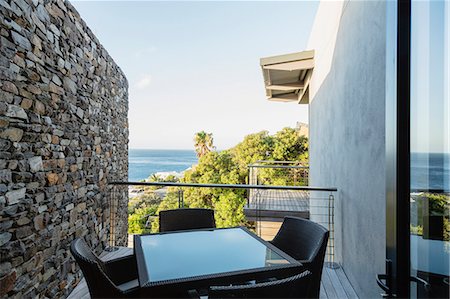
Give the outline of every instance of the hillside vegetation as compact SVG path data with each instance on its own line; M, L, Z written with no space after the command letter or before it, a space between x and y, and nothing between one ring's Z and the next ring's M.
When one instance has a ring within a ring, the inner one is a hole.
M216 151L213 145L212 135L204 132L197 133L195 140L195 146L199 159L198 164L191 169L185 172L180 181L183 182L209 184L248 184L248 165L260 160L287 161L298 161L307 163L308 157L308 141L306 137L298 135L297 131L292 128L285 128L271 136L267 131L264 131L246 136L243 141L228 150ZM245 224L243 209L246 199L245 190L208 188L184 188L184 207L192 207L211 208L215 210L216 223L218 227L225 227ZM179 188L168 188L164 196L154 194L154 188L144 188L144 194L130 200L129 211L129 233L144 233L152 231L158 231L157 213L161 210L178 208L178 196ZM289 176L278 173L273 169L264 169L259 172L259 176L266 184L279 185L287 185L291 183ZM158 180L154 176L151 180ZM202 142L208 143L204 146Z

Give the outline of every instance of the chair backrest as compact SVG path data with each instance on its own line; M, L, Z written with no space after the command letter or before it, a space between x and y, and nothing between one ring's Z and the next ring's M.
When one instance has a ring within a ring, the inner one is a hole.
M308 270L312 271L312 275L310 287L310 297L319 297L320 288L320 284L325 255L329 236L329 231L321 225L306 219L294 217L285 217L282 225L279 231L271 243L294 258L302 262Z
M308 298L308 289L311 272L307 270L294 276L278 280L275 280L261 283L241 285L223 286L216 286L210 287L208 294L208 298Z
M93 253L84 240L78 238L71 242L70 250L75 259L82 271L89 289L90 294L92 298L108 298L123 297L121 292L109 278L106 272L106 269L103 262Z
M181 230L199 229L204 228L215 228L214 210L209 209L191 208L182 209L168 210L164 211L160 211L159 216L159 224L160 232L174 231Z

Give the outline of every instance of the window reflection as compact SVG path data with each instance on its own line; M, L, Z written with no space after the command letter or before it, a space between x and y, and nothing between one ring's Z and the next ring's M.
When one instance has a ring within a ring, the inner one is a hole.
M428 291L419 285L412 285L411 295L415 297L449 297L448 281L450 264L450 216L450 169L449 90L449 53L450 31L449 27L450 5L447 1L413 1L412 6L411 65L411 222L411 275L420 277L431 283L431 287Z

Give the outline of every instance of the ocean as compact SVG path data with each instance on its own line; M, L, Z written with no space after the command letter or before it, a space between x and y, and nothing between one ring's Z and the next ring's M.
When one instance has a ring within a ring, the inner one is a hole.
M139 181L147 178L152 174L158 172L182 172L198 162L195 151L191 150L161 150L139 149L129 149L129 181ZM412 190L419 189L443 190L449 193L450 187L450 154L426 153L411 153L411 186Z
M439 190L449 192L450 190L450 154L446 153L411 153L411 189L416 190Z
M182 172L198 162L198 160L195 151L191 150L162 150L140 149L129 149L129 181L134 182L148 178L152 174L158 172Z

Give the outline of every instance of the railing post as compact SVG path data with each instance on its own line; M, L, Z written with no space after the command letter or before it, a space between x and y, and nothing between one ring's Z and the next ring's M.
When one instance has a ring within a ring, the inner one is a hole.
M329 236L328 246L329 256L329 260L327 264L327 267L332 269L339 268L339 266L335 261L335 245L334 224L334 194L330 193L328 201L328 214Z
M118 249L116 246L116 214L117 210L116 201L117 200L116 196L118 191L117 190L118 186L113 185L111 189L111 191L108 202L109 204L109 246L105 249L108 251L114 251Z
M179 188L178 191L178 208L184 208L184 192L182 188Z
M262 194L263 190L257 189L256 190L255 194L256 200L256 213L257 233L260 238L262 234L261 221L261 212L262 198Z

